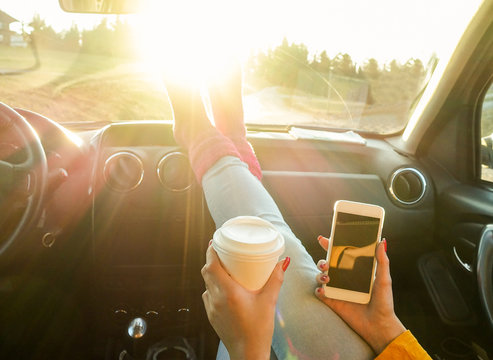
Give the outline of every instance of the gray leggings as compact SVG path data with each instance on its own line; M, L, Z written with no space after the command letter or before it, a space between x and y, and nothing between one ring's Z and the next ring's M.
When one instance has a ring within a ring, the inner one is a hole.
M370 347L329 308L315 297L317 268L311 257L283 219L277 205L258 179L249 172L247 165L235 157L228 156L221 159L210 168L201 180L208 206L217 228L229 219L241 215L251 215L260 217L271 222L284 235L286 248L283 256L291 256L291 263L285 275L285 279L278 300L275 319L275 328L272 346L279 360L290 359L352 359L371 359L375 356ZM218 354L218 358L227 359L227 353L223 348Z

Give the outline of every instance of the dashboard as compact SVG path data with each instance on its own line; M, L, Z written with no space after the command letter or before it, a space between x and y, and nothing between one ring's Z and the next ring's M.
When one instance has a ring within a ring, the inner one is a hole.
M66 174L51 186L46 207L46 222L53 228L43 228L44 233L71 236L71 219L84 219L84 241L90 242L92 257L97 267L105 273L111 269L139 266L161 268L183 267L185 261L200 259L193 249L202 248L214 230L201 189L191 170L186 153L174 140L171 121L147 121L115 123L92 129L68 125L69 130L52 121L37 114L23 111L23 115L27 117L40 134L47 154L51 174ZM276 201L288 223L299 238L308 241L305 245L314 258L321 255L317 246L307 240L329 232L333 203L339 199L351 200L378 204L387 209L383 235L394 240L393 252L419 251L416 246L426 246L433 228L435 193L427 171L418 161L397 152L382 139L366 139L365 145L291 138L290 134L279 132L251 132L249 136L263 169L263 183ZM415 238L424 239L418 244L411 244Z
M204 287L199 268L204 264L206 248L215 228L201 189L191 170L186 152L173 139L173 124L169 121L146 121L114 123L88 128L81 124L66 124L62 126L38 114L19 110L37 130L48 158L49 183L40 222L22 247L21 261L35 257L45 266L57 269L77 268L80 284L76 285L96 325L96 337L106 338L109 333L117 339L131 319L141 317L149 320L150 342L164 335L197 339L205 333L210 333L201 297ZM403 267L432 242L435 194L427 171L417 160L398 153L384 139L367 139L363 145L294 138L287 132L250 132L249 136L263 169L263 183L278 205L285 219L315 261L326 256L315 240L320 233L328 236L334 201L342 199L378 204L385 208L386 216L383 235L392 240L389 256L401 259L394 268Z

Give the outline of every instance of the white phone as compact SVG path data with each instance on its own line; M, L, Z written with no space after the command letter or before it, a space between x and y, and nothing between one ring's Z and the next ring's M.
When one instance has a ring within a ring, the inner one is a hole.
M376 262L375 253L376 247L381 237L385 211L381 206L343 200L339 200L335 204L329 244L327 255L329 282L324 288L326 297L364 304L370 301L376 269Z

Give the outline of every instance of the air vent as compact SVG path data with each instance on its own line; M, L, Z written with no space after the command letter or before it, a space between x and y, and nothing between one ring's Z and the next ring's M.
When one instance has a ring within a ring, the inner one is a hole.
M103 173L106 184L112 189L121 192L127 192L136 188L143 180L144 172L143 164L140 158L134 154L129 152L119 152L110 156L105 162Z
M193 175L188 158L185 154L178 152L173 152L165 155L159 162L157 168L157 174L160 181L163 186L170 191L179 192L188 190L191 186L193 181Z
M401 168L394 172L391 177L389 187L389 192L394 199L401 204L408 205L412 205L418 203L423 197L425 193L427 184L424 175L418 170L414 168Z

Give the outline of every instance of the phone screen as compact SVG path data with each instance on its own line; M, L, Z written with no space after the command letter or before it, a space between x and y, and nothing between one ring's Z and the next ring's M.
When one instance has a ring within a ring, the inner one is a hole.
M329 286L331 287L366 293L370 293L370 287L378 232L381 219L377 218L347 213L338 212L336 216L336 223L332 237L333 244L330 257L328 274L330 278Z

